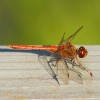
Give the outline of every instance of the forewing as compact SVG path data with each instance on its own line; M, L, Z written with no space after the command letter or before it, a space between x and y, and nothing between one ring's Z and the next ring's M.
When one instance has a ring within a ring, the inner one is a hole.
M66 42L71 42L77 34L83 27L82 25L78 30L66 39L62 42L68 43Z
M76 66L72 66L72 63L71 63L67 61L66 60L66 65L68 68L69 75L69 79L75 81L77 83L78 83L82 84L83 82L82 78L82 74L76 69L74 67Z
M75 64L76 62L76 67L74 68L78 68L78 71L79 69L82 74L83 79L88 80L92 80L93 78L92 72L89 70L83 62L82 60L78 59L77 58Z
M50 56L40 55L39 54L38 59L41 64L52 77L52 78L56 80L59 85L60 85L58 80L57 76L54 71L53 68L54 67L52 61L51 62L52 58Z
M65 32L64 32L63 36L59 44L58 45L57 51L59 51L60 47L64 40Z
M56 75L53 70L49 64L48 56L40 55L39 54L38 59L41 64L47 71L50 75L54 78Z
M67 68L65 63L64 60L61 60L57 62L58 75L64 84L68 84L69 80L69 75L68 68Z
M70 75L68 76L72 76L70 78L78 83L82 83L83 80L92 80L92 73L86 68L85 64L81 61L78 60L80 59L74 60L74 62L72 62L72 61L67 59L66 61L68 65L69 71L70 69L69 73Z
M82 84L83 82L82 77L80 73L81 72L76 72L73 68L73 72L72 70L69 70L69 76L70 80L72 80L76 82L77 83Z

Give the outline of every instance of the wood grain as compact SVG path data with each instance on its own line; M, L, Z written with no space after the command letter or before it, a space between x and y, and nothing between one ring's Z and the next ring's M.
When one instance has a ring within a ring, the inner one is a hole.
M85 45L85 46L88 50L88 56L82 60L88 68L89 69L92 71L93 75L93 80L91 81L83 80L85 81L84 84L81 85L76 83L72 81L67 85L64 85L60 80L60 87L56 82L56 81L52 79L52 78L47 72L44 68L38 61L38 55L32 51L18 50L13 50L9 48L6 46L0 46L0 100L21 100L40 99L68 99L79 100L100 99L100 45Z

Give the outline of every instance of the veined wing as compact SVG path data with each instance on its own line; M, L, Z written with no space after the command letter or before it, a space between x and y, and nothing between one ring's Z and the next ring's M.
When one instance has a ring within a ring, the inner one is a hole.
M67 68L65 63L64 60L61 60L57 61L56 57L48 56L44 56L40 55L39 58L39 62L43 65L41 66L45 66L44 67L47 71L58 83L59 84L57 77L57 76L61 79L64 84L68 84L69 80L69 77L68 68Z
M57 51L59 51L61 44L69 42L71 42L77 34L83 27L82 25L78 30L66 39L64 39L65 33L65 31L62 38L58 46Z
M61 79L63 83L67 85L69 82L69 73L68 68L67 68L64 60L62 59L57 62L57 67L56 65L58 73L58 77L60 77L60 79Z
M64 40L65 32L64 32L63 36L59 44L58 43L57 51L59 51L60 47Z
M52 77L53 78L57 81L58 85L59 83L59 82L57 78L57 76L52 68L52 65L54 67L52 63L50 62L52 62L50 57L48 60L48 56L40 55L39 54L38 59L41 64Z
M65 60L66 67L68 68L69 75L69 79L75 81L77 83L82 84L83 82L82 78L82 74L76 69L75 70L74 66L71 65L73 64L68 61L70 59L66 59L68 60Z
M64 84L68 84L70 79L71 80L72 80L76 82L77 83L82 84L83 82L82 78L82 74L76 69L73 68L71 63L68 62L64 59L62 59L58 61L57 64L58 75L63 82Z
M63 40L63 42L68 43L66 42L71 42L77 34L83 27L82 25L77 31L67 38L68 39Z
M86 68L85 64L81 61L79 61L79 59L74 60L76 59L73 60L73 61L69 59L68 59L65 61L69 63L66 63L70 65L69 68L69 69L73 70L72 69L75 71L77 71L81 74L81 78L87 80L92 80L92 76L93 76L91 72Z
M39 61L44 67L47 71L57 82L59 84L58 78L59 78L61 79L63 83L67 85L69 83L69 79L72 80L73 80L77 83L83 84L81 83L83 83L83 79L89 79L89 78L91 79L89 75L89 71L88 71L85 69L84 68L82 65L78 65L80 64L75 61L73 63L72 60L68 59L64 60L66 59L60 59L58 62L56 58L49 56L51 57L44 56L40 55L42 56L39 56Z
M86 79L91 80L93 77L92 72L90 72L90 71L83 62L83 61L77 58L76 61L76 63L80 66L77 66L81 69L81 73L83 73L83 78Z

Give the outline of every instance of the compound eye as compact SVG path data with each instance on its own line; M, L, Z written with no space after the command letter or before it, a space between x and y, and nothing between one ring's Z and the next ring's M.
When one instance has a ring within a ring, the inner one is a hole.
M84 58L87 54L87 50L82 46L81 46L78 51L78 54L80 58Z

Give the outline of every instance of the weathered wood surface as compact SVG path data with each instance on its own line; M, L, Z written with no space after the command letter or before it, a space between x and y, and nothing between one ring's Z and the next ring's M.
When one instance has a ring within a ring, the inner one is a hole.
M6 46L0 46L0 100L20 100L39 99L72 99L72 98L76 100L86 100L91 98L97 100L95 99L100 99L100 47L99 45L95 46L86 46L88 45L84 46L88 49L88 53L89 52L87 57L83 59L83 61L86 65L92 71L93 75L93 81L91 82L85 83L81 85L75 83L71 81L70 82L68 85L64 85L62 82L60 86L56 83L56 81L52 79L52 78L47 72L44 68L38 61L38 57L37 54L31 51L15 50L10 49Z

